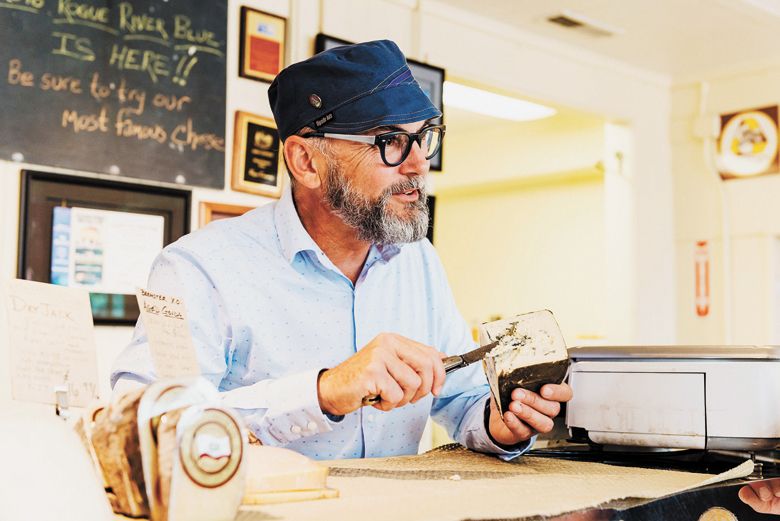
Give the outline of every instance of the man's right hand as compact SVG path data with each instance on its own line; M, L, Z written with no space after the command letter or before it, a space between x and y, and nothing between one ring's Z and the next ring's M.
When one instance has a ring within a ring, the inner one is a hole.
M445 373L442 361L444 355L432 347L414 341L396 334L381 333L355 354L337 366L321 373L318 382L318 396L321 409L330 415L344 415L361 408L363 397L375 395L380 397L380 401L372 406L378 409L386 411L417 401L430 393L438 396L444 384Z

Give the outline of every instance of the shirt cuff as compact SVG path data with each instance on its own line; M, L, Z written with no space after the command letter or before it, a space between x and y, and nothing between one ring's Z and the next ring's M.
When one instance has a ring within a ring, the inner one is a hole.
M533 445L536 440L535 435L521 443L511 446L501 445L494 441L491 436L488 429L490 409L490 395L489 393L484 401L478 402L471 407L464 418L465 432L464 445L476 451L480 452L497 454L502 459L507 461L515 458L527 452Z
M316 369L275 379L264 380L254 384L221 393L223 404L240 410L244 417L248 426L263 444L276 446L288 444L301 438L332 431L332 426L339 417L329 417L320 409L318 395L317 382L320 370Z

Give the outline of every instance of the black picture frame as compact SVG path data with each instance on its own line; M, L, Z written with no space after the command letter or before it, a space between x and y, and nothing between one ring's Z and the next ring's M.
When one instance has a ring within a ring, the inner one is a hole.
M435 217L436 195L428 195L426 202L428 209L428 216L429 214L427 233L426 231L426 236L432 245L434 242L434 221Z
M407 63L412 73L422 89L431 99L433 103L440 111L443 116L434 122L440 124L444 123L443 90L443 85L446 78L446 69L407 58ZM322 33L318 33L315 39L315 54L333 48L354 43ZM443 171L443 166L443 142L440 151L430 160L430 170L435 171Z
M52 232L53 210L55 206L78 207L164 216L163 244L167 245L190 231L191 191L187 190L94 178L27 170L21 170L21 181L17 278L47 283L51 282ZM140 315L135 295L121 294L89 293L95 324L134 324Z

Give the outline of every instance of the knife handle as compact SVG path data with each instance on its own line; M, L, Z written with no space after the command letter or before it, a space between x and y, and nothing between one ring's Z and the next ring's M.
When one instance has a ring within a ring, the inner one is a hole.
M445 374L447 374L466 365L461 356L457 355L443 358L442 360L445 370ZM374 405L382 400L379 395L367 395L362 400L362 406L369 406Z

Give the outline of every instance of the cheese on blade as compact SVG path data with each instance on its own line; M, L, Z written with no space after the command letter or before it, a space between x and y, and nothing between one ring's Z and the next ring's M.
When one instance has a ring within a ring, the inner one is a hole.
M542 310L484 324L480 332L480 343L484 345L495 341L499 344L489 352L483 360L483 365L491 391L497 402L502 413L506 410L511 399L511 391L516 387L522 387L536 392L546 383L559 383L564 379L569 362L566 345L559 327L552 313L548 310Z

